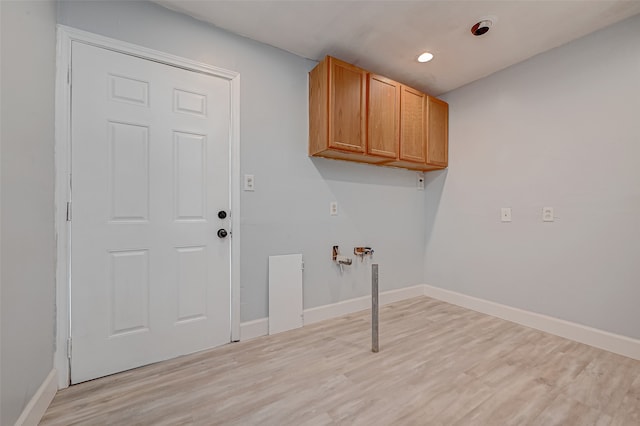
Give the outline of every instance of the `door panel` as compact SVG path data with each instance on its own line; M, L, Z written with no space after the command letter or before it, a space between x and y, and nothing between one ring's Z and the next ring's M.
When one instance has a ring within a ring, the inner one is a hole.
M401 120L400 143L400 160L422 163L426 163L425 123L426 118L425 111L425 95L420 92L406 86L402 86L401 97Z
M368 79L368 95L369 99L368 118L368 154L394 159L397 159L400 134L399 122L400 110L400 84L396 82L381 76L369 74Z
M206 247L201 246L197 247L185 247L176 249L176 255L178 259L178 275L177 322L203 319L206 315L207 273L207 256Z
M329 121L329 148L335 148L351 152L366 153L366 72L362 69L330 57L330 109L332 117Z
M120 250L110 252L108 282L110 286L110 318L111 329L109 337L134 332L149 331L149 250Z
M427 96L427 111L428 121L427 142L428 150L427 163L444 167L448 166L448 103L433 97Z
M202 135L179 132L174 132L173 136L174 152L174 181L176 210L175 219L179 221L198 220L205 220L206 215L205 206L207 183L205 174L206 164L206 136Z
M108 181L109 185L108 194L111 206L111 221L147 221L149 216L149 128L145 126L114 122L108 122L108 138L109 148Z
M186 70L80 43L74 42L72 48L72 187L73 215L71 227L72 384L230 342L230 240L217 238L216 229L229 226L229 219L222 220L217 217L217 210L229 210L229 159L230 85L228 80Z

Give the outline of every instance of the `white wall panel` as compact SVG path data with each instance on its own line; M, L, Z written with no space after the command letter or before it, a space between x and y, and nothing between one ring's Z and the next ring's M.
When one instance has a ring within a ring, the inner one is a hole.
M303 256L299 254L287 255L269 256L269 334L273 334L293 329L302 327L303 323L303 283L302 264Z

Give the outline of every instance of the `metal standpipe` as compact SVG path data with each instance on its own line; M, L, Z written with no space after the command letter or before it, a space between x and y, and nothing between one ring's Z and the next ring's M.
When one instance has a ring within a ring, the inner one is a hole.
M372 264L372 352L376 353L379 352L379 329L378 325L379 315L378 272L378 264Z

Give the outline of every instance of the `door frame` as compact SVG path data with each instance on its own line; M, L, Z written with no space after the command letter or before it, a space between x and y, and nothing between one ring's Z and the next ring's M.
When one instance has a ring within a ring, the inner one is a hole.
M58 389L67 388L70 383L70 361L69 357L71 329L71 289L70 262L71 222L67 221L67 206L71 199L71 85L71 47L73 42L78 42L199 73L227 79L230 84L230 140L229 153L231 225L230 254L230 313L230 341L238 341L240 337L240 140L240 77L239 73L133 44L58 24L57 30L56 86L55 105L55 209L56 263L56 323L54 365L58 373Z

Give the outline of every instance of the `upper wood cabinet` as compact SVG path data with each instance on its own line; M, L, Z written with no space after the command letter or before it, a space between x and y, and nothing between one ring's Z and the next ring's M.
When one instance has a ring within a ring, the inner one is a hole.
M435 170L447 167L448 103L432 97L405 85L401 85L400 92L400 128L399 151L396 160L385 163L386 165L424 171Z
M366 71L338 60L330 60L329 83L329 109L330 113L329 128L329 147L360 153L366 153L366 80L367 76Z
M448 163L448 104L441 100L427 95L427 120L428 124L427 129L427 163L436 166L447 167Z
M367 116L368 154L394 160L398 157L400 138L400 103L401 85L394 81L378 75L369 74L367 87L368 93L368 112Z
M366 127L367 119L367 71L331 57L328 57L310 72L309 83L310 90L309 94L310 112L309 155L363 162L380 162L371 159L367 154L367 131Z
M309 85L310 118L309 155L400 167L426 171L447 167L448 133L448 106L445 102L382 76L370 73L362 69L328 56L310 72Z
M421 163L426 163L425 122L426 118L425 109L425 94L406 86L402 86L401 91L401 140L399 160Z

